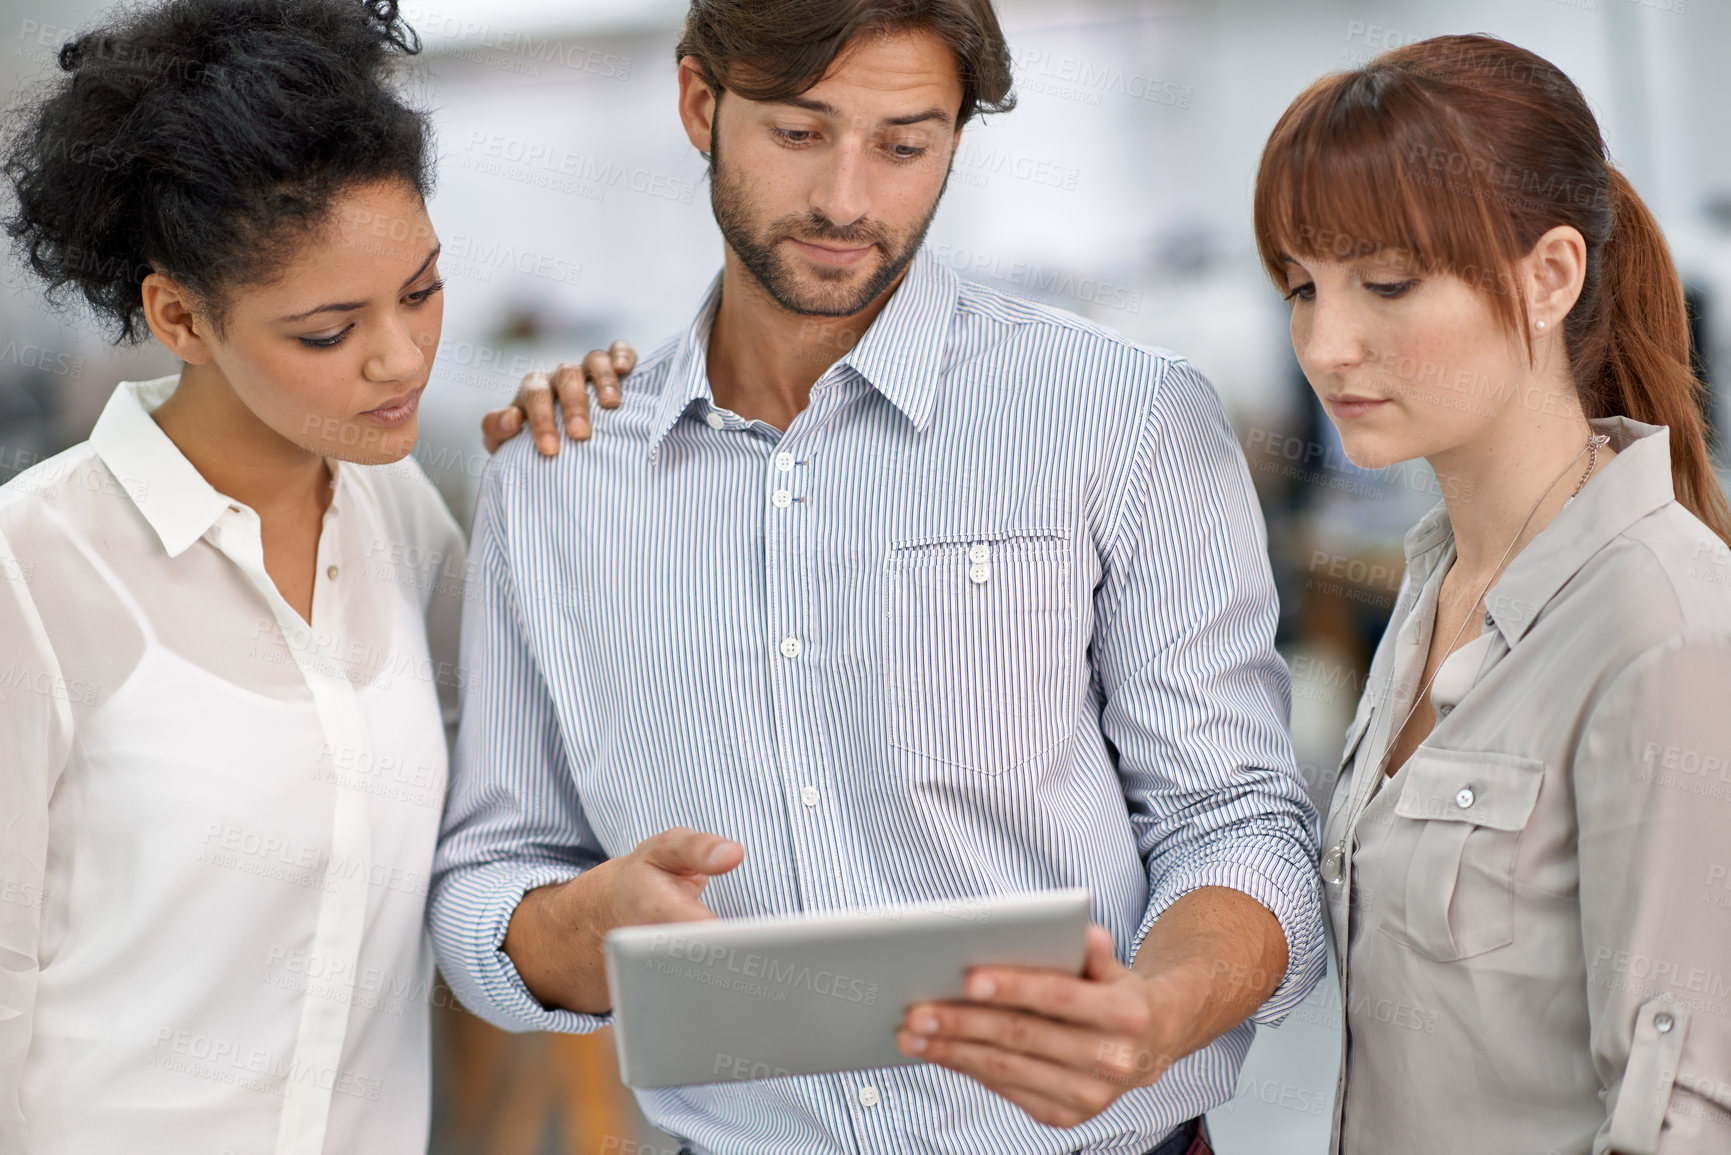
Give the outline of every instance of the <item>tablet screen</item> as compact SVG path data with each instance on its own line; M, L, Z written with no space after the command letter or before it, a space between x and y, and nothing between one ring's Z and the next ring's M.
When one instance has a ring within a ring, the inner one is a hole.
M1081 972L1091 900L1085 889L973 898L841 913L694 922L623 928L607 934L605 948L622 1077L630 1086L649 1088L899 1066L923 1061L898 1051L894 1038L908 1004L925 1000L961 999L967 969L988 963Z

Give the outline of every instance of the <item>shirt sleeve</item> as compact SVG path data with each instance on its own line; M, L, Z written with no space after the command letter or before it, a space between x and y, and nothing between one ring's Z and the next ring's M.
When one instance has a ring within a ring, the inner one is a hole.
M1317 864L1317 816L1293 756L1287 725L1290 693L1287 669L1272 645L1279 605L1266 555L1266 536L1245 463L1212 386L1185 361L1169 364L1137 439L1124 498L1105 547L1105 572L1096 601L1095 664L1104 694L1103 731L1118 752L1119 771L1149 883L1148 904L1131 948L1134 954L1164 909L1199 887L1224 886L1245 893L1269 910L1282 926L1288 950L1287 972L1252 1021L1273 1025L1302 1000L1324 973L1326 952Z
M1587 722L1573 767L1577 810L1582 931L1587 963L1591 1058L1605 1093L1607 1115L1593 1146L1594 1155L1690 1155L1731 1150L1731 927L1731 636L1670 641L1639 656L1603 691Z
M549 691L530 646L507 557L501 476L497 457L484 475L472 538L470 575L462 619L461 718L448 798L429 898L429 916L436 956L442 973L463 1004L482 1018L506 1030L588 1032L608 1024L611 1018L547 1008L531 994L501 946L512 914L527 891L574 878L606 857L583 813Z
M5 655L4 679L0 683L0 1151L27 1150L19 1091L33 1028L43 910L46 904L45 877L49 838L49 801L69 753L74 725L62 671L30 591L36 560L19 558L0 534L0 635Z

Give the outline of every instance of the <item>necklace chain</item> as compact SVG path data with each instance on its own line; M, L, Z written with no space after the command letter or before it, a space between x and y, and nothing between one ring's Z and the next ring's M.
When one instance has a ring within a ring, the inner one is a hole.
M1407 713L1394 733L1396 741L1420 706L1447 658L1453 651L1468 623L1472 621L1489 589L1495 582L1537 512L1556 485L1581 456L1590 454L1588 468L1564 504L1564 508L1579 494L1596 469L1599 448L1609 442L1609 436L1594 433L1583 448L1562 469L1540 495L1474 600L1471 607L1443 653L1443 658L1422 685ZM1346 826L1340 838L1324 857L1321 869L1326 882L1337 883L1344 877L1345 846L1358 810L1368 799L1368 791L1360 801L1360 790L1355 790ZM1378 774L1383 774L1383 768L1378 766ZM1376 779L1367 775L1372 784Z

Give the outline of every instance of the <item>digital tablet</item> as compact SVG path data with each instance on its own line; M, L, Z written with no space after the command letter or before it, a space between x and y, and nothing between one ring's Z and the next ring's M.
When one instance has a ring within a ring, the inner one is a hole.
M664 924L615 929L603 941L622 1079L632 1087L655 1088L907 1065L923 1061L898 1051L894 1038L908 1005L919 1001L961 999L967 968L990 963L1081 973L1091 896L1082 888L843 912Z

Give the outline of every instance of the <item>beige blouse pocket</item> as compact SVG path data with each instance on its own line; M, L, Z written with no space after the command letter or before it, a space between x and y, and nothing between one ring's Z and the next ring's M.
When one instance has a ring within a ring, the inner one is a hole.
M1512 882L1518 838L1532 813L1543 777L1543 761L1499 753L1448 751L1420 746L1403 769L1404 784L1395 807L1396 827L1390 835L1411 847L1405 886L1389 888L1381 931L1435 961L1451 961L1477 955L1507 944L1513 939Z

